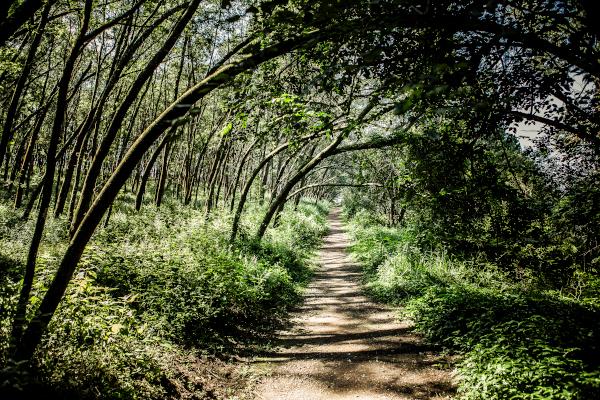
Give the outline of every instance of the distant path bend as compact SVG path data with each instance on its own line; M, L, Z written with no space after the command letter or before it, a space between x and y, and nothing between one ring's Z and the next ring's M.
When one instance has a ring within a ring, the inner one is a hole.
M347 253L349 241L343 229L338 210L334 210L329 217L330 231L324 242L319 257L321 267L306 291L304 304L294 315L292 329L280 334L280 349L276 352L256 359L255 362L265 364L270 373L257 387L256 398L263 400L319 400L356 399L369 400L422 399L448 399L453 392L450 372L435 366L441 359L424 344L418 336L412 333L409 321L397 322L393 311L386 306L373 303L364 296L360 283L361 269Z

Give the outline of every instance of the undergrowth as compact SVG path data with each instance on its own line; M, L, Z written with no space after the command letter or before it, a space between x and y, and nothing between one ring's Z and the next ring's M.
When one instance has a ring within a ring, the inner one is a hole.
M255 230L261 208L250 208L242 232L242 239L232 245L227 242L231 217L227 212L218 212L205 222L203 212L169 202L159 209L147 205L138 214L132 210L132 197L126 195L115 205L108 225L97 233L87 248L66 296L51 323L50 330L36 356L34 371L3 370L10 380L3 382L4 388L25 395L44 393L45 397L68 398L154 399L173 398L231 397L236 377L228 376L222 379L231 382L223 387L211 387L210 376L219 373L203 371L198 359L207 355L237 354L267 344L274 329L282 323L288 309L298 301L301 289L311 275L310 256L326 230L326 207L322 204L301 203L298 211L285 211L280 222L261 243L254 242L247 233ZM0 334L1 364L6 365L11 312L13 312L27 248L33 227L32 220L23 224L9 207L0 206ZM31 310L39 302L66 245L65 221L50 220L39 256Z
M401 306L404 313L414 321L416 330L424 335L425 339L461 356L457 368L458 394L461 399L593 399L600 391L600 299L598 295L598 279L582 273L573 277L573 286L552 291L539 284L539 277L524 270L518 280L483 259L459 260L439 250L425 251L417 247L410 228L391 228L383 226L366 214L359 212L349 222L350 233L355 242L353 253L364 266L365 285L369 293L377 299Z

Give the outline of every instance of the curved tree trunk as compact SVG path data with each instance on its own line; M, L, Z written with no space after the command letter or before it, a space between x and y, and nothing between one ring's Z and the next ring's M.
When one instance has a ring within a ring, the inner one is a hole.
M124 99L117 109L94 157L86 175L71 230L71 234L76 231L91 203L95 186L101 170L102 165L110 150L112 144L124 120L125 115L139 94L139 92L158 66L164 59L178 40L181 34L195 13L201 0L192 0L185 12L173 28L168 37L163 44L150 61L138 75Z
M229 145L221 164L220 172L218 176L218 182L213 202L214 206L218 207L220 196L221 190L224 185L226 179L228 175L227 166L231 153L233 149L233 145Z
M303 46L308 46L318 42L322 32L316 31L260 49L260 40L251 42L245 52L246 56L222 67L183 94L141 133L110 177L80 223L65 252L52 281L32 319L28 325L16 350L14 359L18 361L31 359L65 293L86 246L102 218L131 174L135 167L152 145L171 124L175 120L187 114L189 110L195 103L218 87L230 82L239 74L254 68L264 62Z
M197 156L195 165L191 174L184 196L184 204L187 205L191 202L191 199L194 192L194 188L198 186L197 185L199 179L199 175L203 159L208 149L211 140L216 132L213 130L205 141L201 150ZM197 196L197 190L196 193Z
M237 188L241 175L244 166L255 145L260 141L257 139L253 142L252 142L242 157L239 165L235 175L235 179L232 187L231 198L230 208L229 209L232 213L234 208Z
M215 191L215 182L217 174L217 170L222 161L221 156L225 145L227 141L223 136L220 141L219 145L215 153L215 157L210 170L209 175L207 182L208 193L205 205L205 214L204 218L207 219L209 218L212 209L213 203L213 198Z
M249 193L255 178L256 178L264 166L274 157L278 154L287 149L294 143L292 142L286 142L276 148L267 155L263 159L252 171L242 191L233 220L230 238L230 242L234 242L238 232L240 219ZM309 140L316 137L318 135L315 134L305 136L300 140L304 141Z
M143 201L143 197L145 193L146 185L153 167L160 154L163 149L171 139L171 133L167 133L169 134L165 135L152 154L142 174L139 184L138 190L136 195L135 206L136 211L139 211L141 207Z
M84 15L79 33L72 48L61 77L56 111L47 151L45 177L40 202L40 208L26 262L24 278L16 308L11 338L18 351L25 319L27 307L35 273L36 260L44 229L48 210L51 200L56 164L56 158L58 145L63 128L66 112L69 85L76 61L80 54L91 16L92 0L86 0Z
M13 3L17 2L13 0L2 0L9 3L6 9L4 5L2 10L6 10L6 16L0 19L0 46L3 46L6 41L33 16L45 3L41 0L25 0L8 15L8 11ZM46 7L49 9L57 1L55 0L46 0Z
M43 10L35 35L28 51L27 57L14 89L7 111L0 140L0 166L4 164L8 145L13 135L13 126L14 120L17 114L18 105L21 98L26 81L30 73L34 58L42 38L48 18L52 2L49 0Z
M255 237L259 241L262 239L268 226L277 210L282 207L286 200L288 195L295 185L324 159L329 156L338 145L342 142L346 135L345 130L335 138L335 140L302 167L286 184L272 202L260 225Z
M334 154L336 149L355 125L358 125L375 106L377 102L377 95L373 97L361 112L355 123L342 130L342 132L337 136L333 142L326 147L308 162L287 182L269 208L262 221L256 234L256 240L260 241L263 237L270 222L277 210L284 204L287 199L288 195L295 185L300 181L314 168L324 159Z
M126 34L121 34L118 39L115 52L116 54L113 62L111 66L112 75L102 93L96 107L93 103L96 98L101 70L101 64L99 59L96 74L96 80L93 91L92 96L92 106L83 122L77 132L76 141L68 160L63 180L58 193L54 212L55 218L61 215L65 206L69 192L73 195L77 192L70 190L73 177L74 174L80 173L80 169L79 162L81 158L81 153L89 136L89 130L93 127L94 123L101 115L101 111L118 81L117 77L122 72L122 68L117 68L116 61L119 57L124 41ZM101 48L101 53L104 46L104 41ZM120 64L124 67L124 62Z
M161 168L160 174L155 194L155 203L156 207L160 207L162 200L165 188L168 172L168 163L171 150L171 146L172 140L167 140L167 144L164 146L162 163Z

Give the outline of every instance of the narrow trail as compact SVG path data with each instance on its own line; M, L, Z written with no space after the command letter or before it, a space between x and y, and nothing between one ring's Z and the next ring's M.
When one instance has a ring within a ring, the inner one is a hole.
M321 250L319 257L321 267L306 292L304 305L293 315L293 328L280 334L280 349L255 360L268 370L268 375L257 387L256 398L264 400L279 399L307 400L362 399L366 400L401 399L447 399L454 392L449 371L435 366L443 360L422 342L418 336L412 333L410 323L397 321L393 311L386 306L373 303L363 295L360 283L361 274L360 267L352 260L347 251L349 240L343 230L338 210L329 215L330 231Z

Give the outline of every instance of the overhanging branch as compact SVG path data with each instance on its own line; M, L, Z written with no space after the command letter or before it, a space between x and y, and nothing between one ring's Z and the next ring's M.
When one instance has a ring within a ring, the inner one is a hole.
M379 183L369 182L370 183L356 184L332 183L323 183L307 185L300 188L291 193L287 198L286 201L301 193L302 192L312 188L321 187L383 187L385 186Z

